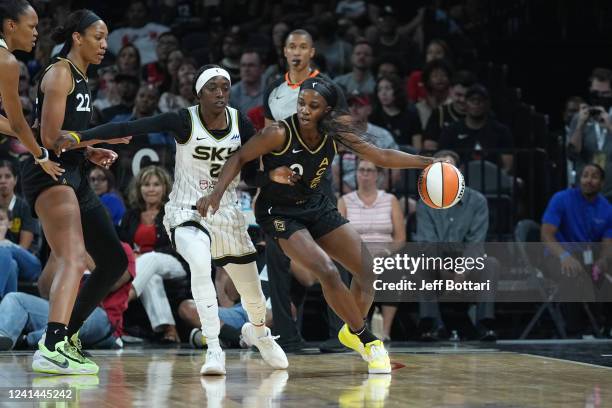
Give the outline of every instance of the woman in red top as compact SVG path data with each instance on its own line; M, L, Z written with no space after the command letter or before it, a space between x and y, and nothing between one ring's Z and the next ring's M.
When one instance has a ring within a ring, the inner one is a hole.
M423 70L414 70L409 76L406 83L406 89L409 101L415 103L416 103L423 99L427 96L427 91L423 82L422 77ZM425 58L425 62L426 64L434 60L442 59L451 60L450 51L447 43L443 40L437 39L432 39L426 47Z
M128 198L130 208L126 213L121 221L119 233L121 239L131 245L137 258L136 263L136 275L130 295L130 300L139 296L154 331L162 333L162 342L176 343L180 342L172 312L163 284L163 279L186 277L186 269L173 248L162 224L163 216L163 206L167 202L172 183L171 178L166 170L157 166L149 166L141 170L131 183Z

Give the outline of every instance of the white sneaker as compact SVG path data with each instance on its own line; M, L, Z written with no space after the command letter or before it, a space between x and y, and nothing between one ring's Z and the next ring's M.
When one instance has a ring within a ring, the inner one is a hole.
M222 351L214 351L208 350L206 354L205 361L200 371L201 375L226 375L225 362L225 353Z
M276 369L286 369L288 366L288 361L285 353L275 340L279 336L272 336L269 328L265 327L266 335L258 338L255 332L255 327L252 323L248 322L243 325L241 332L243 340L250 346L255 346L259 351L263 359L267 364Z

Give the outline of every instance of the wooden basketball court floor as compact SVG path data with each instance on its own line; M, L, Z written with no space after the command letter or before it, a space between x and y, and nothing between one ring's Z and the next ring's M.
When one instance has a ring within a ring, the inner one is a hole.
M118 351L93 351L94 358L101 365L99 376L57 376L34 374L30 370L32 352L0 352L0 406L24 407L240 407L443 407L612 407L612 368L608 367L515 352L502 351L494 345L490 348L457 345L446 347L424 347L390 348L394 369L391 375L367 375L365 363L354 353L322 354L315 352L289 356L290 367L287 371L269 369L258 354L250 351L227 351L227 377L200 377L199 371L203 358L202 352L189 349L154 349L130 348ZM17 403L9 398L8 391L24 387L72 387L76 398L65 402L31 401Z

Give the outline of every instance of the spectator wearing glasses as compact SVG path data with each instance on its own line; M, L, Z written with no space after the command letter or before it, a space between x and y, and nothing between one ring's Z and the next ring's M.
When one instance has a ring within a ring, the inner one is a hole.
M108 211L115 226L119 225L122 218L126 211L124 203L120 195L115 189L115 181L113 173L109 170L101 167L94 167L89 174L89 182L93 190L100 199Z

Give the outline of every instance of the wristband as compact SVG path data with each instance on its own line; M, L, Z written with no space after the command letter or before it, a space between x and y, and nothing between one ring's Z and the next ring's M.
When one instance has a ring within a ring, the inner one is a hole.
M568 251L564 251L559 257L559 260L562 261L571 255Z
M43 163L49 161L49 153L47 149L41 146L40 148L42 153L41 152L41 156L37 157L35 157L35 161L38 163Z
M72 136L75 140L77 144L79 144L81 143L81 139L77 132L69 132L68 135Z

